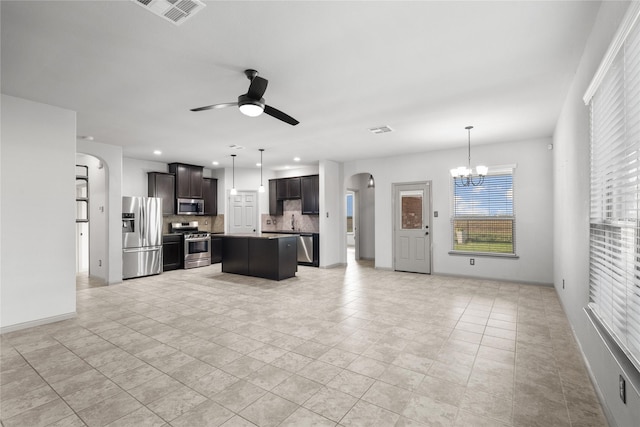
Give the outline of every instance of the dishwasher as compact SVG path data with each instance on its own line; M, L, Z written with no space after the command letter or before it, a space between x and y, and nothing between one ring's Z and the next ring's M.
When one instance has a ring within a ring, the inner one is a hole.
M262 234L298 234L297 245L297 263L300 265L319 267L319 234L310 232L280 231L263 231Z
M314 259L314 240L312 234L301 234L298 236L297 247L297 259L298 263L307 264L313 265Z

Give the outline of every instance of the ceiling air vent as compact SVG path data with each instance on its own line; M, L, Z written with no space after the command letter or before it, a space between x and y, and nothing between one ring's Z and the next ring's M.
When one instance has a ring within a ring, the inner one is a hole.
M131 0L142 7L163 18L177 25L181 24L188 18L192 16L206 6L202 1L198 0Z
M388 126L382 126L378 127L370 128L369 131L375 134L380 134L385 133L392 132L393 129Z

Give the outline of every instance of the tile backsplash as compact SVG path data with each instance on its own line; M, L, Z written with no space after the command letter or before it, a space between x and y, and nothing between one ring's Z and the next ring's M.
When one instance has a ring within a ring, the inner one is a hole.
M319 232L319 215L302 215L301 208L301 199L283 200L283 215L277 216L272 216L268 214L261 214L262 231L286 231ZM293 226L294 230L292 230L292 217L293 219Z
M220 214L216 216L201 216L179 215L169 215L163 217L163 234L167 234L170 233L170 223L177 222L185 222L198 221L198 229L202 231L206 231L214 233L224 233L224 214Z

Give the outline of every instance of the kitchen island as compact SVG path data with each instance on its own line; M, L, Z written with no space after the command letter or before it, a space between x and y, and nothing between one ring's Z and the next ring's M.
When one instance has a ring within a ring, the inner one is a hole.
M258 277L274 280L281 280L294 277L297 270L297 235L248 233L249 234L227 234L221 235L223 242L222 272Z

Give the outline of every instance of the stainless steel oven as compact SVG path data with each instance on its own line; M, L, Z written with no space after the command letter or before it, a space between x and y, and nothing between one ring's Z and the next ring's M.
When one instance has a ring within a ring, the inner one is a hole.
M198 221L193 221L186 223L171 223L171 232L176 233L181 233L183 237L184 249L184 269L206 266L211 265L211 248L210 233L205 231L198 231Z
M210 235L207 233L198 233L196 234L186 234L184 237L184 267L185 269L211 265L211 248Z

